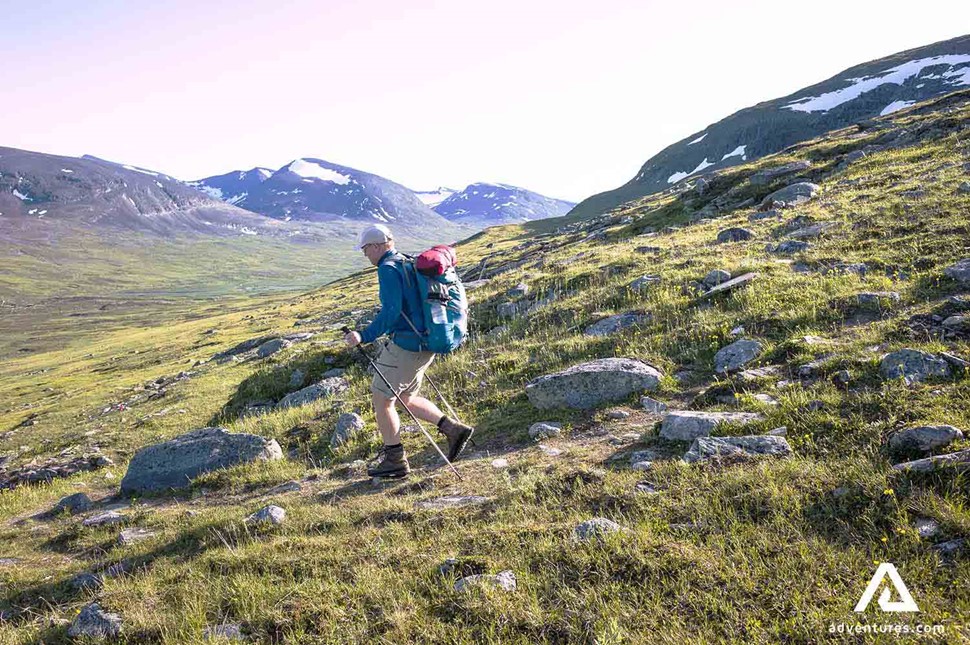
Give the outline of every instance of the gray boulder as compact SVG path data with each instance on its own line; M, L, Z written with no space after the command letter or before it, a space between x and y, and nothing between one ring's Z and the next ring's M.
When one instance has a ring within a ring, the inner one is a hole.
M944 455L934 456L894 465L893 469L899 471L910 471L923 473L927 473L950 468L958 470L966 470L970 469L970 449Z
M774 179L784 175L804 171L811 167L811 162L807 161L797 161L765 169L753 174L749 178L749 182L753 185L757 186L770 184Z
M83 520L82 525L86 527L97 527L121 523L127 520L128 517L116 511L108 511L93 516Z
M262 358L268 357L292 345L292 342L282 338L278 338L269 341L259 346L256 352L257 357Z
M932 354L918 350L907 348L885 355L881 361L880 370L884 378L889 379L903 378L907 384L917 383L929 378L946 377L950 375L950 368L947 361Z
M944 270L944 275L965 285L970 284L970 258L965 258L950 266Z
M740 227L734 227L721 230L716 237L716 243L724 243L746 241L754 238L754 232L748 229Z
M668 406L662 402L647 396L643 396L640 400L641 407L649 413L654 414L661 415L666 413L668 409Z
M155 537L155 533L142 528L135 527L135 528L122 529L118 537L118 544L122 546L128 546Z
M791 455L792 451L787 441L783 436L756 435L752 436L728 437L699 437L695 439L689 450L682 459L689 463L727 456L777 456L786 457Z
M595 408L602 404L622 400L636 392L657 390L662 374L656 368L640 361L626 358L604 358L576 365L557 373L541 376L526 384L526 394L533 406L541 409L562 407L584 409Z
M808 242L799 240L787 240L775 245L770 244L766 246L766 251L773 253L784 254L793 254L807 250L812 245Z
M344 379L340 377L330 377L323 379L319 382L286 395L276 406L279 409L302 406L325 397L334 395L345 391L349 386L348 382Z
M75 493L61 499L55 506L52 512L58 514L66 511L70 514L74 514L83 512L88 510L92 507L92 502L88 496L84 493Z
M762 201L761 210L766 210L771 207L776 202L780 202L790 207L804 203L814 198L819 190L819 186L815 184L807 182L798 182L776 191L770 194Z
M720 269L714 269L707 273L702 280L703 285L708 288L712 288L731 279L731 275L728 271Z
M660 276L654 275L644 275L632 281L628 286L631 290L638 292L642 292L647 290L653 286L659 283L661 279Z
M762 415L755 413L731 412L672 411L666 415L661 425L660 436L665 439L680 441L692 441L697 438L709 436L718 425L723 423L743 425L762 420Z
M475 588L481 588L486 587L508 592L516 590L516 578L514 574L511 570L506 570L494 575L482 574L469 575L458 580L453 584L456 592L467 592Z
M970 330L970 315L964 314L951 315L942 321L942 326L948 329L956 331L966 331Z
M334 432L331 437L330 442L330 447L335 448L346 443L355 435L365 428L365 424L363 418L359 415L355 413L342 413L338 418Z
M904 429L894 434L889 441L890 447L897 450L915 449L925 453L947 446L955 440L963 439L965 434L959 429L950 425L929 425Z
M68 637L77 638L110 639L119 637L122 627L122 620L119 615L103 611L98 603L93 603L83 608L67 629Z
M889 309L898 304L901 300L900 293L884 291L882 292L864 292L856 294L855 300L858 307L868 310L882 310Z
M297 388L302 386L306 376L303 370L297 369L291 373L289 381L289 386L292 388Z
M737 371L760 356L763 350L762 343L749 339L741 339L719 350L714 357L714 368L716 373L725 374Z
M582 522L574 528L573 535L574 540L582 542L593 540L600 540L611 534L622 532L622 527L617 523L605 518L598 517Z
M701 296L704 298L709 298L719 294L734 290L751 282L757 278L759 274L754 272L749 272L726 281L712 287Z
M102 575L86 572L74 576L68 583L71 588L78 591L100 590L104 586L104 581Z
M835 223L831 222L822 222L794 230L789 233L789 237L799 240L805 240L818 238L828 231L835 227Z
M589 336L607 336L633 326L643 324L649 320L649 316L637 313L626 313L608 317L588 326L584 333Z
M541 440L546 439L560 435L562 430L561 424L548 422L538 422L531 425L529 429L529 437L535 440Z
M121 491L127 493L139 493L149 491L158 491L186 486L192 478L207 472L249 462L281 459L283 455L279 444L274 440L243 433L231 433L224 428L208 427L186 433L166 442L146 447L137 451L129 464L127 472L121 483Z
M252 525L276 526L284 524L286 512L282 507L275 505L268 505L248 516L245 520L245 524Z

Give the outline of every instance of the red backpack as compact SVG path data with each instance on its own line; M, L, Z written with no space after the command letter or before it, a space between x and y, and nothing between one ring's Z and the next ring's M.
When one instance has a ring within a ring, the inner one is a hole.
M441 276L450 269L456 266L457 262L456 252L450 246L444 245L437 245L418 255L415 261L415 267L417 271L427 276L432 277Z

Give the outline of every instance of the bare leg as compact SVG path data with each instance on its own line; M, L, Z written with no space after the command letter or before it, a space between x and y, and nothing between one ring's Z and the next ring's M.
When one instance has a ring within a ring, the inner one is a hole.
M433 424L437 424L444 415L440 409L429 399L419 396L406 394L402 394L401 398L404 403L418 419Z
M383 395L376 392L372 394L372 399L377 425L383 441L385 445L395 445L400 443L400 420L395 407L395 399L388 399Z

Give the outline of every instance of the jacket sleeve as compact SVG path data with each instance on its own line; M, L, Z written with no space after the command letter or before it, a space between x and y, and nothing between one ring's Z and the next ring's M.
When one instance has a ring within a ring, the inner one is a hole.
M381 310L375 318L361 333L362 342L367 343L373 342L379 337L391 331L401 315L403 304L403 280L399 272L391 264L383 264L378 267L379 298L381 305Z

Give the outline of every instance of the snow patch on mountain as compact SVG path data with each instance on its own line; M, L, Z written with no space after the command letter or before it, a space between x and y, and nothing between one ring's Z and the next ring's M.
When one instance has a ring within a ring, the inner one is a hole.
M680 171L673 174L668 178L667 183L670 184L677 183L683 179L699 172L709 167L714 165L714 163L708 162L706 156L703 161L699 163L695 169L689 172Z
M801 97L782 108L804 112L825 112L854 99L887 83L901 85L911 78L918 76L925 68L944 65L951 67L941 76L950 80L946 81L955 85L970 85L970 68L952 69L956 66L970 63L970 55L960 54L947 54L926 58L912 60L872 76L847 79L852 84L844 88L816 96Z
M722 161L723 161L731 157L740 156L742 160L746 160L746 155L745 153L746 145L741 145L736 148L732 151L726 154L722 157Z
M351 177L322 166L313 162L309 162L304 159L297 159L287 166L287 170L305 179L327 181L342 185L346 185L352 181Z
M915 104L915 101L896 100L891 103L881 110L880 116L885 116Z
M445 187L440 187L436 189L428 191L413 191L420 201L421 201L432 209L439 204L459 191L457 190Z
M708 133L705 132L697 138L689 142L687 145L693 145L702 141L706 137Z

